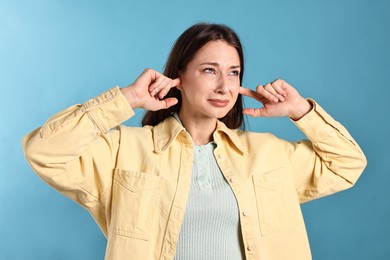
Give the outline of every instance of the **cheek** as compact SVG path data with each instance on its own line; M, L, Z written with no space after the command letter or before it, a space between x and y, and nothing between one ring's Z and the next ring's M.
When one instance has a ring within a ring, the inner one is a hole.
M186 95L190 95L190 93L192 93L194 88L192 84L188 81L182 80L181 85L180 83L180 87L179 89L182 94Z
M185 92L187 93L196 92L196 89L198 89L198 85L199 85L198 81L200 81L193 75L183 75L179 78L181 78L181 83L180 90Z
M234 86L231 91L232 96L234 99L235 100L236 100L239 94L239 90L240 86L238 85L236 86Z
M237 91L238 93L240 85L240 81L238 77L232 77L234 78L230 78L229 83L231 91Z

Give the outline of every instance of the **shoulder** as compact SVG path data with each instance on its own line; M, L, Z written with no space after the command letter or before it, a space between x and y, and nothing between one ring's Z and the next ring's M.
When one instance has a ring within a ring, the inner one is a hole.
M137 127L122 125L118 125L118 126L114 128L110 131L110 135L114 138L117 138L122 144L128 142L133 142L131 143L138 142L143 143L152 142L153 138L152 131L153 127L148 126L142 127Z
M241 141L252 142L278 142L282 141L283 142L284 140L279 138L273 134L268 132L255 132L240 130L235 130L236 134L240 139Z
M248 152L256 154L262 151L273 155L277 154L280 156L283 154L290 154L298 151L312 151L312 143L308 140L305 139L294 142L278 137L271 133L267 133L244 131L238 130L237 135L240 139L241 142Z
M273 151L278 153L287 149L291 146L292 142L286 140L278 137L272 133L266 132L254 132L248 131L236 130L236 133L242 145L249 153L254 152L261 150Z
M129 134L127 133L136 134L147 134L152 132L153 127L151 126L138 127L123 125L119 125L112 130L113 131L117 131L124 134Z

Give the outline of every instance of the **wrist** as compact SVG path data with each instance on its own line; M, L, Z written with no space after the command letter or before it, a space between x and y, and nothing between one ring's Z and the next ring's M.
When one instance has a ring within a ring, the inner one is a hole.
M302 101L294 107L294 109L290 115L291 116L289 116L292 120L297 121L303 117L308 113L310 112L313 107L313 106L308 100L304 99L302 99Z
M131 108L132 107L133 109L137 108L141 108L141 104L139 100L133 90L129 85L128 87L122 88L120 88L121 93L122 93L128 102Z

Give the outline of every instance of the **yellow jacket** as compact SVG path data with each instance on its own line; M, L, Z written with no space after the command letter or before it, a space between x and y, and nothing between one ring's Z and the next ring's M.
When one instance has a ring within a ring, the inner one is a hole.
M83 206L89 211L107 238L106 260L138 259L142 260L173 259L188 196L192 171L193 149L192 139L186 130L172 117L153 127L136 128L119 125L135 114L117 86L81 105L75 105L53 116L40 128L27 135L23 141L26 157L34 171L45 181L57 190ZM235 195L240 212L241 231L247 259L295 259L300 260L311 259L309 244L299 204L352 187L367 164L364 154L345 128L333 119L316 102L312 101L314 109L295 123L305 134L310 141L288 142L267 133L256 133L229 129L219 121L213 136L217 146L214 153L218 164Z

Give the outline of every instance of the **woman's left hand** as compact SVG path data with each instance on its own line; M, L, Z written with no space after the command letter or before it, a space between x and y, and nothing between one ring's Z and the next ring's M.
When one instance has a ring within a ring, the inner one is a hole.
M265 85L261 85L257 86L256 91L251 90L240 86L240 94L253 98L262 103L264 107L258 108L248 108L244 109L243 113L255 117L280 117L287 116L294 120L298 120L311 110L312 106L308 101L299 94L295 88L285 81L281 79L278 79Z

